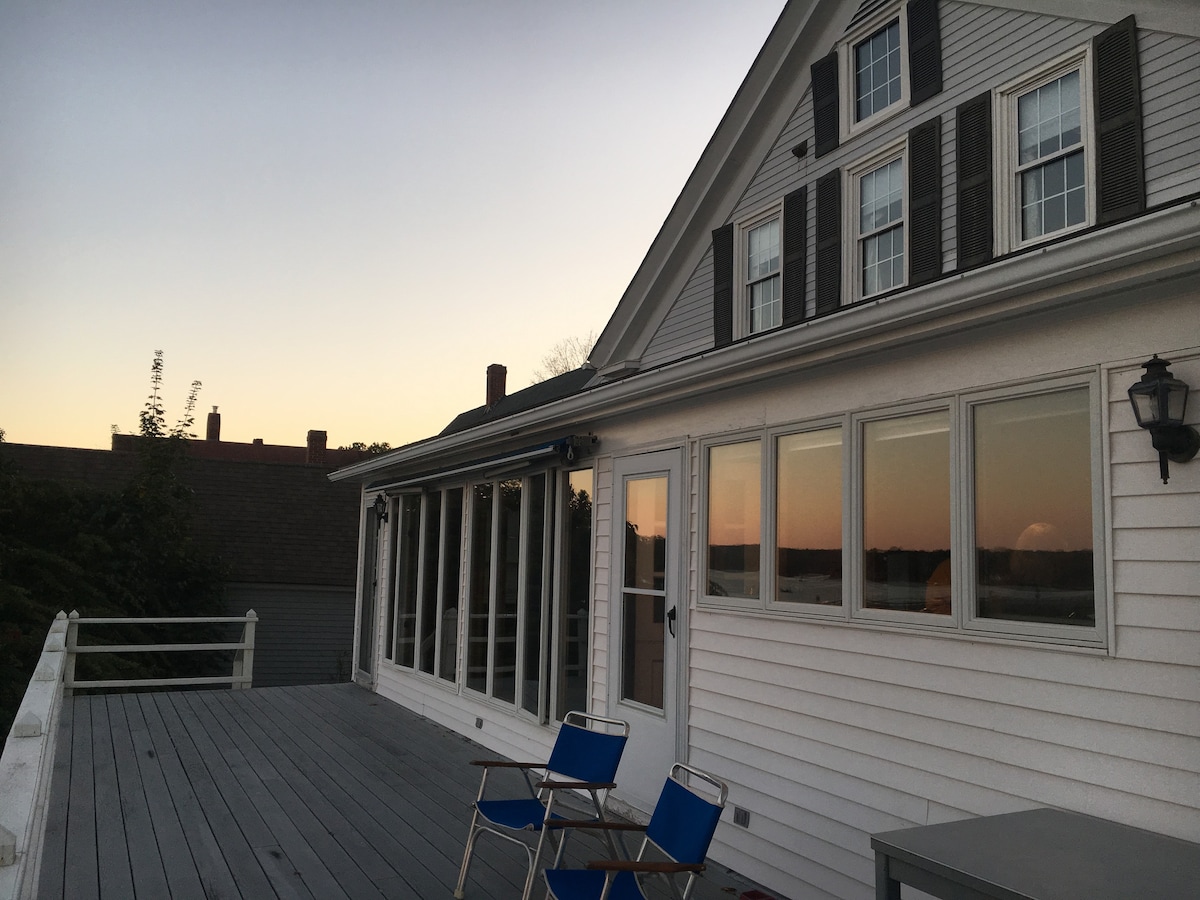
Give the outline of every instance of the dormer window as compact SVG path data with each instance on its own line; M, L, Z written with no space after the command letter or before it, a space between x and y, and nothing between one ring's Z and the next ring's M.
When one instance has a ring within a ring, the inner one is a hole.
M901 59L901 31L899 17L892 21L866 39L854 46L854 96L855 122L859 124L902 100L903 86Z
M836 149L840 144L899 112L936 96L942 90L942 74L938 0L913 0L903 3L892 1L852 24L844 37L827 56L811 65L815 157L819 157Z

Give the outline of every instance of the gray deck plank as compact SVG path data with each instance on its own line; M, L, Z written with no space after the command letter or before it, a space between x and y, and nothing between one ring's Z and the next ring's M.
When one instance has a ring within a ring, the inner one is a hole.
M64 705L47 818L38 898L118 898L180 900L205 897L294 900L424 900L451 896L480 772L468 761L493 755L465 738L352 684L229 691L167 692L68 698ZM502 842L482 840L466 887L470 900L503 900L517 896L526 871L524 853ZM737 892L719 879L698 886L696 897L711 900ZM587 841L573 842L568 855L575 863L597 855Z
M347 821L345 805L327 797L321 781L321 766L330 764L330 760L323 760L317 766L305 768L296 765L286 731L277 730L239 696L235 702L221 704L230 695L213 693L205 700L211 704L227 706L226 714L241 725L246 736L264 747L271 746L271 765L289 785L304 785L289 799L292 821L306 824L302 829L323 865L348 896L368 898L381 897L366 869L370 869L381 877L391 877L397 872L382 855L374 853L355 827ZM350 844L350 853L343 842Z
M361 727L351 734L334 726L339 722L322 709L323 714L315 717L313 729L306 729L306 737L318 734L333 752L330 778L401 842L406 859L402 869L407 879L417 885L417 876L423 868L430 876L421 880L428 892L451 889L456 879L462 836L444 828L445 808L423 809L422 797L410 791L396 791L390 782L397 769L420 769L421 765L410 757L403 766L396 766L394 757L390 766L367 766L361 759L362 750ZM259 699L265 715L284 715L288 710L298 715L301 709L296 703L296 690L288 689L288 693ZM494 880L508 882L518 893L525 871L505 864L506 872L494 872Z
M74 727L71 744L71 809L67 824L65 884L72 898L83 900L99 896L99 879L96 844L96 815L92 750L92 698L83 698L84 702L77 704L74 713Z
M288 726L295 718L273 708L282 695L276 693L266 705L259 704L258 725L274 736L283 755L318 791L307 798L311 809L358 867L376 884L390 880L402 871L412 883L431 886L420 858L398 832L398 823L372 816L369 809L380 801L368 788L344 778L340 763L325 740L326 734L318 721L300 733Z
M131 836L140 841L154 840L161 855L170 896L176 900L205 900L203 886L188 844L185 831L181 823L170 793L164 773L140 703L141 694L125 694L121 698L144 791L153 833Z
M38 884L39 896L49 900L64 900L64 871L61 861L65 856L70 790L70 779L72 759L73 703L64 701L61 711L58 729L55 739L56 753L52 764L50 795L56 801L47 804L42 853L44 859L57 860L60 864L43 866Z
M170 897L162 854L154 837L153 826L123 700L121 696L113 695L106 698L108 719L112 740L118 787L124 821L124 830L133 886L132 897Z
M278 853L291 861L291 870L297 872L306 889L318 898L340 898L349 896L329 867L345 853L328 833L323 824L313 816L303 797L313 791L312 785L288 770L273 742L264 739L245 707L245 699L239 696L230 704L222 703L234 692L201 692L194 699L208 706L211 713L219 718L227 736L241 751L285 816L273 823L280 827Z
M222 867L234 882L224 890L230 896L268 897L273 892L258 860L242 835L239 825L217 787L204 758L198 751L176 705L177 693L163 692L150 695L165 728L198 806L197 814L203 818L203 829L198 825L200 841L221 861L213 860L214 875L220 877ZM214 882L202 876L209 896L215 896ZM195 856L196 841L191 842Z
M132 897L134 893L133 879L117 772L112 727L110 722L107 697L95 697L91 703L92 717L92 744L91 749L93 761L97 858L99 874L99 891L101 897Z

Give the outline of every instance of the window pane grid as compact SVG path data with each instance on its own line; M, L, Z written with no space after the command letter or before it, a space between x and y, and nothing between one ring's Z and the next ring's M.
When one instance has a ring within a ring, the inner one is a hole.
M900 47L900 22L896 20L870 38L855 46L856 94L856 120L861 121L899 101L901 96Z
M1082 144L1080 73L1077 69L1017 98L1018 161L1017 170L1019 179L1022 239L1035 238L1084 223L1087 215L1086 186L1086 166Z
M755 333L777 327L782 324L782 300L780 286L780 279L777 275L763 281L750 285L751 332Z
M859 177L859 226L861 239L861 261L862 293L864 297L904 284L905 255L904 244L904 173L903 158L898 158Z

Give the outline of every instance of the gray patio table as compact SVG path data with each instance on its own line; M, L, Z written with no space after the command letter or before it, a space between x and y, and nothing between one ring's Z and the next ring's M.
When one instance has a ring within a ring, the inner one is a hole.
M902 882L944 900L1183 900L1200 897L1200 844L1085 815L1051 809L1039 809L880 833L870 837L876 858L876 900L899 900Z

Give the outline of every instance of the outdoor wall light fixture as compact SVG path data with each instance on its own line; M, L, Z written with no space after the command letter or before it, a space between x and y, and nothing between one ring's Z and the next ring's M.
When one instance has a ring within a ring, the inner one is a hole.
M387 504L388 506L386 495L380 492L376 497L373 504L373 509L380 523L388 521Z
M1189 388L1186 383L1173 377L1168 369L1170 362L1155 356L1143 364L1145 375L1127 390L1139 426L1150 431L1153 447L1159 452L1160 474L1164 484L1168 482L1168 460L1180 463L1192 460L1200 449L1200 435L1194 427L1183 424Z

